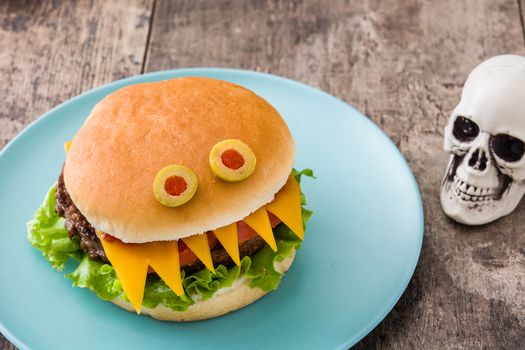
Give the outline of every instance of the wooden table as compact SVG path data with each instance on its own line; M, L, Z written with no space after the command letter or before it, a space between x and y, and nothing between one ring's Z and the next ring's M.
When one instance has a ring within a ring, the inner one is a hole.
M355 106L383 128L405 155L419 182L425 206L426 226L424 243L418 267L406 292L389 316L355 348L431 349L496 348L516 349L525 347L525 200L514 214L487 226L470 228L452 222L442 214L438 198L440 183L448 158L442 149L443 129L450 112L458 101L464 79L472 68L485 58L502 53L525 54L523 19L523 9L518 0L435 0L275 1L169 1L161 0L25 1L9 0L0 2L0 102L0 149L29 123L54 106L93 87L124 77L157 70L196 66L235 67L268 72L298 80L327 91ZM0 335L0 349L13 349L12 345Z

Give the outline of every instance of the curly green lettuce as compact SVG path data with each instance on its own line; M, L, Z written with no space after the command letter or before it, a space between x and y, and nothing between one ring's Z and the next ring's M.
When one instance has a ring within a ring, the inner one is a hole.
M55 200L56 186L54 185L47 194L43 202L34 215L33 220L29 221L27 225L28 233L28 238L31 244L42 252L43 256L50 262L53 267L59 271L63 269L67 260L71 257L79 259L82 255L82 251L78 240L69 238L68 233L64 226L64 219L58 216L55 210Z
M242 275L250 281L250 287L259 288L267 292L277 288L283 275L274 269L274 264L282 261L288 257L296 250L300 248L301 240L284 225L280 224L274 230L277 246L276 253L266 246L251 257L247 256L242 259L240 265L229 268L219 264L213 273L206 268L188 276L182 275L185 294L179 297L156 275L148 275L146 282L143 301L143 306L153 308L161 304L177 311L184 311L198 300L205 300L213 296L219 289L231 286L238 277ZM43 255L56 270L62 271L69 258L73 258L79 262L75 269L65 276L73 281L73 286L90 289L102 300L112 300L118 297L126 298L114 268L109 264L96 260L91 260L85 252L81 250L79 242L76 238L70 239L67 231L64 227L64 219L59 217L55 210L55 200L56 186L52 186L42 204L36 212L33 219L28 222L28 239L32 245L41 251ZM308 169L298 171L294 169L292 173L296 179L300 183L302 176L314 177L312 170ZM313 213L304 208L306 201L303 193L301 193L303 223L305 224Z

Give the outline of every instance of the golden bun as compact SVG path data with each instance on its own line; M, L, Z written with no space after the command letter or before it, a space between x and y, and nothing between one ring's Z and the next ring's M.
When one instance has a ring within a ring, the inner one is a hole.
M142 307L141 313L152 317L159 320L180 322L202 320L220 316L239 309L254 302L266 294L261 288L251 288L249 285L250 281L241 275L231 287L227 287L219 290L210 298L206 300L197 302L189 307L187 311L175 311L161 304L154 308ZM283 275L291 266L295 257L295 250L293 250L291 256L278 263L274 264L276 270ZM116 305L131 312L135 312L133 306L128 302L120 298L116 298L111 302Z
M279 114L267 101L243 87L224 81L199 77L187 77L157 82L131 85L109 95L96 105L74 139L67 155L64 170L65 185L73 201L80 211L96 229L109 233L125 242L136 243L165 240L174 240L221 227L242 219L273 199L278 190L284 185L292 169L295 147L289 129ZM248 145L256 155L257 166L252 175L245 180L234 183L225 182L215 177L209 165L209 153L215 144L226 139L239 139ZM198 187L193 199L179 207L166 207L156 200L152 188L155 177L159 170L170 164L181 164L192 169L198 177Z

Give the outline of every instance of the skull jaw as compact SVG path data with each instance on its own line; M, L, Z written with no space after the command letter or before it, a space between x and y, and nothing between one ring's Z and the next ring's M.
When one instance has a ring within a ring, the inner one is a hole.
M460 223L468 225L482 225L497 220L497 219L510 213L513 209L505 211L498 204L499 201L495 201L484 203L477 203L465 201L457 196L452 190L448 190L443 187L440 195L441 205L444 213L452 219Z
M452 155L450 163L442 183L440 198L442 208L445 214L457 222L468 225L482 225L496 220L511 213L518 205L525 192L525 184L512 181L503 189L501 195L488 201L477 202L466 200L454 190L454 178L458 167L462 161L461 157Z

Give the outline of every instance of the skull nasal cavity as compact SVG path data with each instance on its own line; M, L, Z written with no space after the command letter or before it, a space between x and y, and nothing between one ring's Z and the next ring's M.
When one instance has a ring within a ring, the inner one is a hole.
M472 168L476 170L483 171L486 169L488 160L484 151L480 149L476 149L468 161L468 165Z

